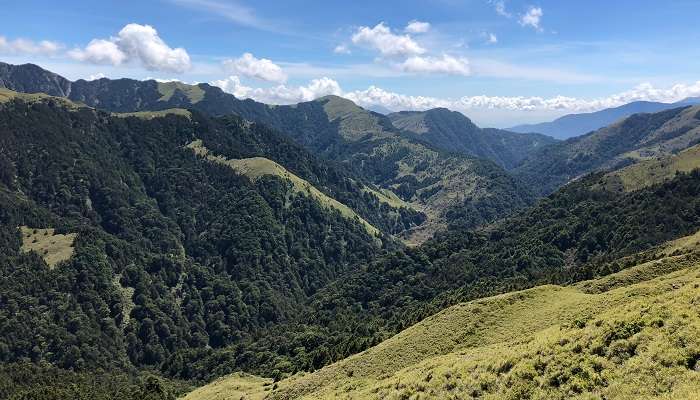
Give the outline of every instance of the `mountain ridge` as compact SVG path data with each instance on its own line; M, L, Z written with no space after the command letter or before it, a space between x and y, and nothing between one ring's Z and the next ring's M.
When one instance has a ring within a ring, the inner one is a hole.
M567 139L585 134L611 124L621 119L637 113L651 113L658 112L687 105L691 105L700 104L700 97L693 98L692 97L673 103L665 103L645 101L638 101L629 103L616 107L588 113L574 114L569 114L556 119L553 121L534 124L527 124L519 125L505 129L510 131L522 133L535 132L551 136L560 139Z

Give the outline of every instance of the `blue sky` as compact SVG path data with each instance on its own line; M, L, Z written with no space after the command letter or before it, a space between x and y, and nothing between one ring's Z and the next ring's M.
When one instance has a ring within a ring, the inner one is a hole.
M520 1L512 0L350 1L151 0L110 2L56 1L2 1L3 24L0 28L0 60L12 63L34 62L71 79L105 77L155 78L214 83L239 97L249 97L271 103L292 103L331 93L346 96L364 106L394 110L443 106L463 112L481 125L504 127L520 123L547 120L567 113L590 111L635 100L673 101L700 94L700 36L696 20L700 12L700 1Z

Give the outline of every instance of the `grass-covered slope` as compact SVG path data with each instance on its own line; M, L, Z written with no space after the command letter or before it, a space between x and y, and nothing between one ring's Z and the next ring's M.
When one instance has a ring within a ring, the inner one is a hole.
M693 236L661 247L660 258L606 277L572 286L548 285L460 304L446 309L366 351L310 374L300 374L279 382L272 391L268 384L268 399L388 399L475 398L512 399L530 398L555 399L626 399L647 398L688 399L700 389L700 315L696 311L700 284L700 259L697 238ZM192 398L198 400L223 399L226 391ZM663 251L667 248L674 248L672 256Z
M636 114L596 131L545 147L529 157L515 169L515 174L545 194L570 181L593 171L604 169L615 169L638 161L666 156L697 144L700 140L700 106L687 106L650 114Z
M520 133L515 133L497 129L482 129L477 126L463 114L442 108L437 108L425 111L408 111L393 113L388 115L393 125L402 131L404 135L425 141L436 147L446 151L459 152L472 156L491 160L507 169L513 168L529 155L539 148L557 142L550 137L538 134Z
M357 214L357 213L347 206L330 197L317 189L307 181L292 173L282 166L272 160L262 157L257 157L241 159L228 159L224 157L211 154L207 148L203 146L202 141L198 139L188 144L186 147L191 149L199 156L213 162L228 166L240 174L248 177L254 181L266 176L278 177L292 183L292 190L296 193L301 193L316 200L325 207L338 211L345 217L352 220L358 220L367 230L372 236L379 236L381 232Z
M679 153L641 161L637 163L612 172L607 173L601 180L600 186L607 190L630 191L637 190L663 182L672 179L679 173L686 173L698 168L700 168L700 145L696 145L679 152Z

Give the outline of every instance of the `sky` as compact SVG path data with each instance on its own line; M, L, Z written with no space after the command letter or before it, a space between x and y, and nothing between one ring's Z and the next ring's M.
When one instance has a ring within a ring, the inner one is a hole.
M363 1L277 0L172 0L72 1L0 0L3 22L0 28L0 61L16 64L31 62L71 79L121 78L178 80L189 83L207 82L241 98L251 98L268 103L291 104L331 94L344 96L367 108L384 111L417 110L443 106L463 113L482 126L503 127L551 120L564 114L594 111L638 100L672 102L700 94L700 33L696 21L700 11L699 0L532 1L502 0Z

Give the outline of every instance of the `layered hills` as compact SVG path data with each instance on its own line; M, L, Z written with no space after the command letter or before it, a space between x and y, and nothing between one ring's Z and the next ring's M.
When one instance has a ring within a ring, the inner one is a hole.
M287 135L313 153L342 164L355 175L385 191L390 198L396 196L427 216L427 223L402 235L408 243L420 243L449 224L472 227L495 220L532 203L533 193L497 165L510 166L548 141L539 135L522 135L499 131L495 132L477 130L476 134L494 149L475 152L454 153L438 141L425 140L396 128L388 117L366 110L343 98L332 96L290 106L271 106L250 100L240 100L216 87L205 84L189 85L178 82L135 81L131 79L83 81L72 82L32 64L16 66L3 63L0 67L0 83L9 89L27 92L42 92L113 112L129 113L177 108L191 108L210 115L236 114L247 120L262 123ZM469 135L464 132L462 142L469 141ZM465 128L472 129L469 121Z
M700 142L700 106L687 106L650 114L635 114L611 125L593 132L544 147L523 161L514 171L515 175L539 190L543 194L549 193L568 182L593 171L617 169L639 161L662 157L681 151Z
M519 125L508 129L510 131L523 133L536 132L560 139L565 139L582 135L614 123L633 114L642 113L653 113L675 108L691 105L695 105L700 103L700 98L689 98L675 103L666 103L642 101L635 101L618 107L610 108L590 113L574 114L570 114L559 118L553 121L536 124Z
M700 221L700 175L698 157L700 113L697 106L635 115L578 138L558 142L539 135L520 135L478 128L462 115L442 109L382 116L335 95L291 106L270 106L234 97L208 85L125 80L69 81L35 66L0 66L0 156L0 398L170 399L200 385L188 398L486 398L685 398L698 390L697 273Z

